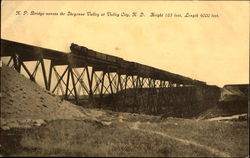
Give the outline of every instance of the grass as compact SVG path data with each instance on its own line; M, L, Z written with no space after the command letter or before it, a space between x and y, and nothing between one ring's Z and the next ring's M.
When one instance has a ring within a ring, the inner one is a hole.
M233 122L203 121L199 121L184 119L172 119L174 120L169 120L165 122L156 124L140 124L140 128L167 133L175 137L183 139L197 142L203 145L206 145L217 149L224 152L230 153L231 156L235 157L239 157L247 156L248 152L248 132L247 121L237 122Z
M139 157L152 156L157 157L190 156L210 156L207 152L189 145L182 144L170 139L167 139L159 135L151 134L131 129L124 123L115 123L110 126L104 126L94 121L84 121L62 120L57 120L43 126L23 132L20 144L22 146L22 150L18 152L9 154L8 156L134 156Z
M151 131L158 131L179 138L192 141L226 152L235 157L246 156L248 152L247 126L247 122L234 122L200 121L185 119L170 118L163 121L156 117L151 117L142 115L126 114L128 117L124 118L124 122L113 121L109 126L93 120L55 120L41 126L26 130L19 129L11 134L8 131L4 133L11 135L6 139L10 144L2 144L3 155L8 156L96 156L100 157L120 156L125 157L130 156L143 157L147 156L160 157L206 157L217 156L208 151L191 144L185 144L173 139L168 138L158 134L131 129L131 127L136 121L140 121L139 128ZM113 115L111 113L107 115Z

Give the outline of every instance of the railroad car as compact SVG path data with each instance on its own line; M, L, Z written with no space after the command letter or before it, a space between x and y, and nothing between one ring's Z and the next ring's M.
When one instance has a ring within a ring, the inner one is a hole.
M74 53L78 55L84 56L91 57L102 60L114 63L121 63L121 62L123 59L119 57L114 56L102 53L89 49L86 47L77 45L77 44L72 43L70 47L70 48L73 54Z

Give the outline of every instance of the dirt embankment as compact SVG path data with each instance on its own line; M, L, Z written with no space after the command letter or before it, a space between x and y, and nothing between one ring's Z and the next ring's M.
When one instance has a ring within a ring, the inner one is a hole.
M61 99L48 91L40 87L40 86L24 77L24 76L16 72L15 70L4 65L1 69L1 128L6 129L14 127L28 127L34 125L39 125L45 123L44 121L49 120L62 119L83 118L87 116L79 110L77 106Z

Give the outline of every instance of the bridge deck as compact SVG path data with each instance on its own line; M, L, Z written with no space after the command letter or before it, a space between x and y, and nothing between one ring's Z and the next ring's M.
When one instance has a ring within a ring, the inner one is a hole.
M106 54L97 52L87 48L73 44L71 46L71 52L67 53L40 47L21 43L8 40L4 39L1 39L1 57L10 56L17 54L22 57L22 61L35 61L41 59L46 59L51 60L54 66L63 65L69 65L73 68L83 67L88 66L92 66L95 71L114 72L123 75L135 75L143 77L146 77L158 80L169 81L179 84L194 85L200 85L198 86L206 85L206 83L201 81L196 80L176 74L155 68L137 63L124 60L124 59Z

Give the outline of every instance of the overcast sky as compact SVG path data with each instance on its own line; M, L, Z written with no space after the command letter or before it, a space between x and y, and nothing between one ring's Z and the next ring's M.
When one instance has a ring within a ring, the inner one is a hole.
M221 86L225 84L244 83L248 83L249 79L249 2L219 2L205 1L207 2L189 1L174 2L168 1L127 1L123 2L119 1L75 1L71 2L67 1L4 1L1 5L1 38L67 52L69 52L69 47L72 42L82 45L97 51L121 57L126 60L133 61L148 65L185 76L204 81L210 84ZM146 16L142 18L138 17L112 17L108 16L102 17L76 16L32 16L16 15L16 11L57 12L61 12L84 13L88 11L92 12L101 13L113 12L120 13L143 12ZM154 18L148 16L151 12L158 13L176 13L184 15L187 13L193 14L198 13L206 13L219 14L218 18Z

